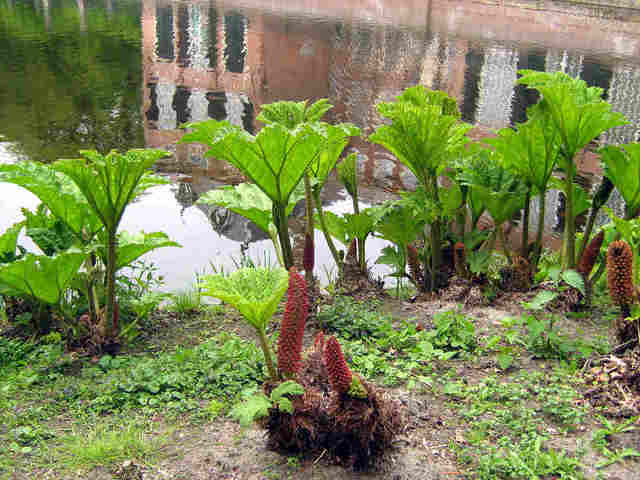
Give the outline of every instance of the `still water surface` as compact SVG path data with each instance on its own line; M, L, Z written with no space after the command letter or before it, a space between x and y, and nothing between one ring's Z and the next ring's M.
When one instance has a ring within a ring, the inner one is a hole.
M417 83L443 90L458 99L464 119L477 125L476 135L523 120L526 106L536 100L529 92L513 86L519 68L566 72L603 88L609 101L632 122L610 133L603 141L624 142L637 140L640 134L640 28L637 10L591 8L548 2L546 10L473 2L393 0L357 1L270 0L189 1L55 0L0 0L0 163L30 159L48 162L75 154L79 148L96 148L103 151L144 146L166 148L175 153L174 159L159 168L175 182L149 192L128 210L122 227L129 230L164 231L185 248L160 250L149 255L165 276L169 289L184 288L193 278L194 271L207 270L210 261L230 268L243 242L256 259L271 249L268 241L243 218L194 203L203 192L229 181L232 175L221 163L204 158L202 148L176 145L181 122L223 118L252 132L259 128L255 119L261 104L283 99L328 98L335 107L329 120L355 122L367 137L381 121L374 108L376 102L391 99L406 87ZM379 185L411 187L415 182L389 155L361 140L350 146L360 153L362 174ZM16 187L0 185L0 231L20 218L20 207L34 207L38 200ZM350 210L344 191L334 187L327 200L337 212ZM559 228L557 195L549 200L547 229ZM318 264L330 265L328 251L318 235ZM587 180L597 173L597 164L589 156L582 166ZM376 240L368 248L372 264L384 243Z

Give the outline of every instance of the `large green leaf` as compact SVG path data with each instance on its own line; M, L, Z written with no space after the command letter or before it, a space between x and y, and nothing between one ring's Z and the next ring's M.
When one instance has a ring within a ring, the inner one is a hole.
M6 284L23 294L31 296L45 303L56 304L64 293L86 257L85 252L74 252L68 251L52 257L40 255L27 254L20 259L8 264L0 264L0 283Z
M111 231L116 231L126 207L141 193L152 186L169 182L164 179L150 174L148 170L159 159L167 156L167 152L158 150L140 149L132 149L123 154L113 151L106 155L93 151L85 150L80 152L84 159L62 159L55 162L52 166L54 170L62 173L71 179L86 199L94 213L98 216L106 228Z
M182 247L179 243L170 240L166 234L162 232L153 232L149 233L141 232L134 234L122 230L118 235L116 271L132 263L143 255L153 250L164 247ZM99 253L106 264L106 251L102 248Z
M348 231L347 222L345 218L332 212L324 212L324 219L329 235L341 242L344 246L348 244L350 237ZM317 213L314 217L315 219L315 226L318 230L322 228L319 221Z
M333 125L318 122L309 126L324 140L324 149L315 158L310 167L310 171L317 183L315 188L321 187L326 181L329 174L335 166L337 161L352 137L360 135L360 129L351 123L344 123Z
M0 166L0 181L16 184L26 189L35 195L47 206L51 213L65 223L74 233L80 239L85 243L91 241L95 235L102 227L100 220L75 184L68 178L58 173L52 167L32 162L20 162L15 164Z
M18 237L24 226L24 222L19 222L8 228L0 237L0 262L9 262L13 261L17 258L16 253Z
M25 218L26 233L46 255L51 256L57 253L62 252L70 248L76 239L73 232L68 225L57 217L50 213L45 204L41 203L37 208L35 213L23 207L21 210Z
M634 143L618 146L608 145L600 150L602 162L604 163L606 176L611 180L622 196L626 203L626 208L629 215L635 215L640 207L640 143Z
M265 104L261 106L261 111L257 118L257 120L265 124L279 123L290 129L292 129L302 123L320 121L322 118L333 106L327 99L320 99L309 106L307 100L299 102L287 101L280 101L269 104Z
M224 186L207 192L198 199L198 203L221 206L250 220L267 233L269 233L269 224L273 222L273 216L272 209L273 203L269 198L256 184L245 183L234 186ZM304 198L304 189L301 183L292 193L285 211L286 215L290 215L297 203Z
M184 135L180 143L197 142L211 146L207 155L229 162L243 173L254 183L276 204L285 205L294 189L298 184L308 166L323 149L324 139L306 124L302 124L293 129L288 129L284 126L276 123L267 125L254 137L239 127L231 125L225 121L208 121L185 125L193 131Z
M520 177L509 171L499 163L497 154L485 150L481 155L486 157L486 168L477 170L471 169L466 170L459 175L460 182L470 187L476 203L484 205L492 218L495 225L498 226L510 219L523 207L525 196L525 186Z
M494 147L503 160L505 167L517 173L525 182L534 186L539 192L545 191L557 162L557 147L555 130L550 123L548 117L541 115L534 115L530 120L517 126L517 130L506 128L499 130L497 138L484 138L484 142Z
M438 91L430 90L421 85L417 85L406 89L398 96L395 103L386 104L382 108L386 111L385 116L393 116L392 109L400 102L406 102L420 108L431 106L436 106L441 114L453 116L459 119L461 115L458 108L456 100L442 91Z
M577 152L608 129L617 126L623 125L627 123L623 115L612 111L610 105L602 99L603 90L598 87L589 87L583 80L571 77L561 72L543 72L527 70L520 70L521 77L517 82L538 90L541 94L539 105L540 113L549 117L559 137L559 143L564 160L572 162Z
M203 277L199 285L205 295L220 299L237 309L249 323L257 329L263 331L276 310L279 303L288 287L288 272L281 268L241 268L227 276L221 275L208 275Z
M385 205L384 215L376 225L375 230L380 237L392 242L403 247L413 242L424 227L425 223L420 217L415 215L412 207L401 200Z
M373 232L379 220L384 213L383 209L379 207L369 207L356 214L347 213L343 215L346 222L346 231L349 238L356 238L363 240L371 233Z
M382 103L377 106L380 114L392 120L391 124L381 126L368 138L371 142L382 145L392 153L412 172L425 188L430 189L433 178L439 176L449 164L452 159L460 153L468 141L465 133L471 129L471 125L459 123L456 116L442 114L442 107L437 105L416 106L412 103L400 101L396 103Z

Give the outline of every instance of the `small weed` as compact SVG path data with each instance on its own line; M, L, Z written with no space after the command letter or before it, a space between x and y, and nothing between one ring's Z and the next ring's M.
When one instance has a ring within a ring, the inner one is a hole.
M604 428L600 428L593 433L592 444L595 449L606 458L596 464L596 468L603 468L627 458L634 457L640 457L640 452L631 448L624 448L620 450L611 450L608 448L610 439L612 435L633 431L637 428L634 425L640 418L639 416L633 417L623 422L616 424L601 416L597 416L598 419Z
M203 307L201 294L198 290L193 289L176 292L170 295L170 302L167 308L170 311L178 313L181 316L194 313L201 311Z

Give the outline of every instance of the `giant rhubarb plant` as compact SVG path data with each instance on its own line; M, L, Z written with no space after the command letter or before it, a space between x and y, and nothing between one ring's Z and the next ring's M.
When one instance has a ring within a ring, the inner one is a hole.
M59 160L53 164L53 169L71 179L86 201L92 214L96 216L104 227L107 241L106 252L106 278L107 282L106 315L106 323L111 334L118 335L115 314L115 281L117 266L117 231L121 220L128 205L146 189L168 181L149 174L149 169L158 160L166 156L166 152L157 150L133 149L123 154L113 151L106 155L87 150L79 152L85 158Z
M348 142L348 137L358 135L361 131L352 124L343 123L333 127L343 130L344 136L328 136L324 151L313 161L304 175L304 182L306 201L307 216L306 235L313 236L314 226L313 205L317 209L321 227L330 250L340 271L341 268L341 259L324 222L320 192L330 173ZM283 101L263 105L258 120L266 124L279 124L289 129L293 129L304 123L316 122L320 125L328 125L320 123L321 119L333 106L325 99L321 99L309 105L306 101L297 102ZM309 282L312 278L309 271L305 271ZM358 214L358 210L356 205L354 213Z
M390 120L390 124L380 126L368 139L372 142L382 145L392 153L415 175L436 208L436 215L430 226L431 246L431 276L430 289L437 288L436 279L442 260L442 213L443 207L437 180L452 163L453 159L460 155L468 141L466 133L472 126L459 122L460 115L455 101L443 92L430 91L422 86L415 86L408 89L392 103L381 103L377 106L380 114Z
M541 114L536 115L536 106L528 109L529 119L526 123L517 125L517 130L510 128L505 128L499 131L497 138L488 138L483 140L494 147L499 154L505 167L518 175L525 185L525 192L524 213L522 227L521 257L528 258L528 240L530 200L533 195L539 196L540 208L538 216L535 255L537 257L542 245L542 236L544 227L545 205L545 199L551 177L557 162L557 150L556 131L551 124L549 117Z
M267 338L266 333L266 328L287 288L289 277L287 271L281 268L242 268L227 276L221 275L210 275L204 276L199 284L203 294L219 299L229 304L239 311L247 322L255 329L265 357L265 361L271 380L276 381L278 377Z
M76 244L86 251L95 252L94 244L99 234L104 231L106 248L102 250L107 273L107 295L105 325L115 336L115 273L117 269L134 260L140 255L160 246L177 245L169 241L164 234L154 233L125 239L122 252L117 249L117 229L126 208L140 193L152 186L166 181L149 173L148 169L167 152L154 150L131 150L123 154L114 151L104 156L94 151L82 151L83 159L59 160L50 166L29 162L0 166L0 180L21 186L36 195L55 218L62 222L75 238ZM91 281L87 290L91 320L96 321L99 308ZM95 269L96 257L94 253L90 253L86 265L88 271ZM88 274L89 279L96 275Z
M349 125L338 125L334 126L318 122L302 123L293 128L279 123L271 123L262 128L258 134L254 136L245 131L240 127L232 125L225 121L210 120L186 125L191 131L182 138L181 142L197 142L210 146L207 156L224 160L236 167L270 198L272 205L273 219L277 230L285 268L293 267L293 258L288 226L287 206L290 202L292 193L301 180L308 167L313 163L325 165L341 144L343 149L350 136L356 135L359 131L356 127Z
M558 154L558 162L564 173L566 200L566 219L563 264L563 269L572 269L576 266L575 234L573 186L576 173L576 155L592 141L610 128L627 123L622 114L611 111L611 105L602 99L603 89L596 87L588 87L584 81L567 75L561 72L541 72L524 70L519 72L522 76L517 82L537 90L541 95L536 114L544 115L557 134Z

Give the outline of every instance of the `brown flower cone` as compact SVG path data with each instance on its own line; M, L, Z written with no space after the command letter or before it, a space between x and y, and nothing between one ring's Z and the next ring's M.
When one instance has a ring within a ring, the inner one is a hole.
M357 239L353 238L349 246L349 247L346 260L355 263L357 263Z
M281 326L281 330L278 345L278 370L286 377L296 375L300 369L303 338L305 325L308 314L308 303L306 282L293 266L290 270L288 294L286 307Z
M454 246L454 263L456 274L457 275L464 278L468 277L468 273L466 261L466 256L465 245L461 242L457 242Z
M413 244L407 244L407 262L411 278L416 285L422 285L423 281L422 273L420 264L418 251Z
M614 303L628 309L628 305L633 302L634 290L632 279L632 267L633 255L631 249L627 243L623 241L615 241L610 244L607 253L607 278L610 295Z
M585 278L589 276L597 260L604 238L604 230L600 230L598 234L594 237L592 239L584 251L577 269Z
M347 365L342 352L340 344L334 336L330 336L326 342L325 353L325 362L327 369L330 383L333 390L339 393L346 393L350 388L352 380L352 373Z
M303 267L306 272L312 272L314 267L314 259L315 255L314 244L314 240L312 235L307 233L305 236L304 250L303 255Z

